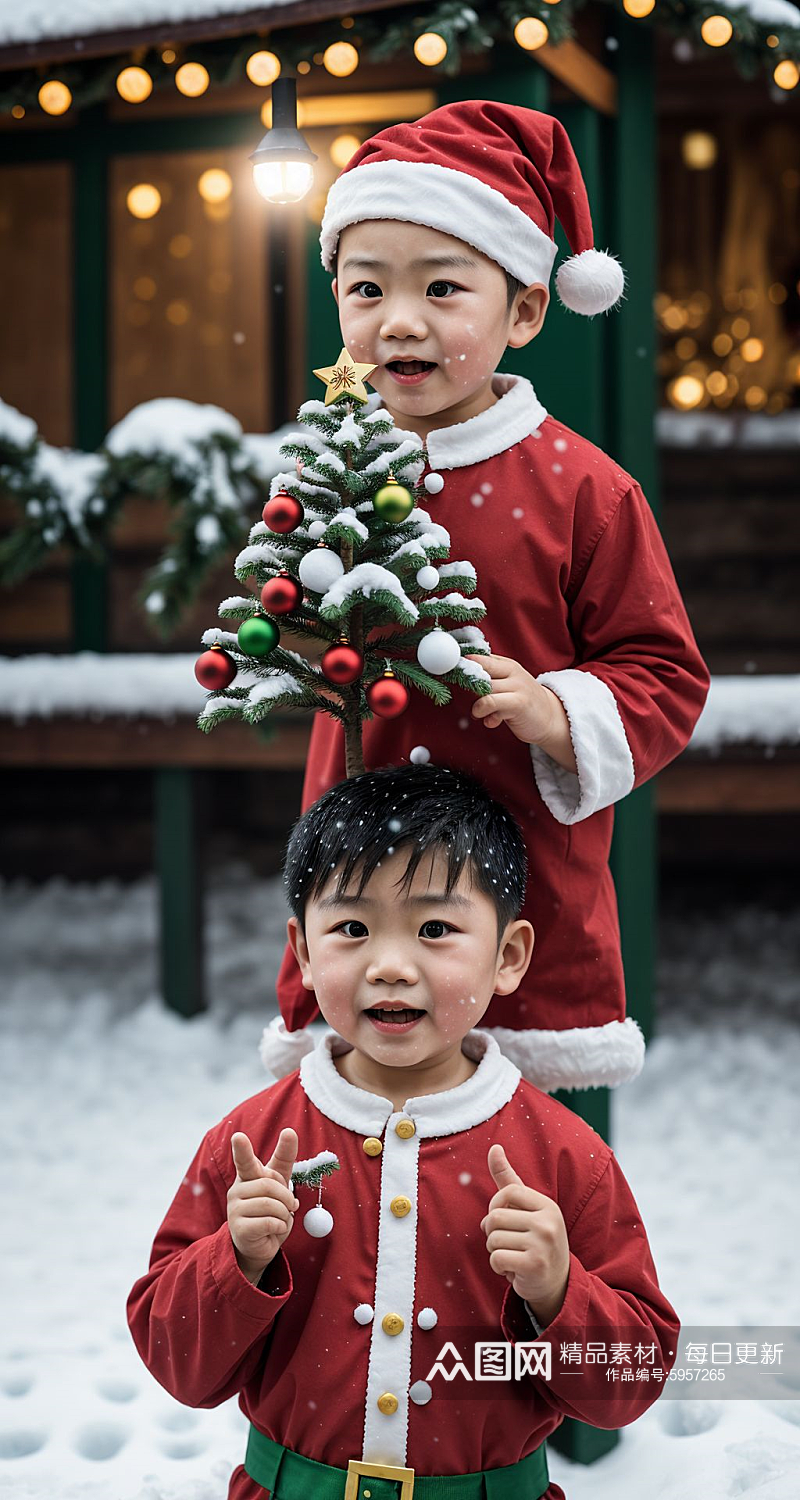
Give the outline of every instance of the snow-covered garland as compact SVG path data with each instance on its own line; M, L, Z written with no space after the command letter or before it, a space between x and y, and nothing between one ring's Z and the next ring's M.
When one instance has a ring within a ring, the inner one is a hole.
M556 8L542 0L477 0L471 5L459 0L441 0L426 7L424 28L408 7L359 16L357 33L343 32L338 18L272 31L268 42L286 71L335 42L356 38L360 58L365 64L410 56L420 29L440 35L448 48L438 69L452 77L460 72L464 54L475 56L513 38L519 20L529 17L544 23L549 44L556 46L575 35L574 19L584 0L561 0ZM800 63L800 9L789 0L683 0L659 0L650 14L636 24L661 26L703 55L702 23L712 14L727 17L733 29L728 47L745 77L764 68L770 72L785 58ZM0 46L91 34L100 26L97 0L57 0L57 5L44 7L30 20L24 7L16 7L0 25ZM51 75L67 84L77 107L113 97L119 71L132 61L130 50L97 58L81 58L77 50L72 61L51 69ZM206 67L212 84L244 82L247 58L263 46L263 37L252 34L192 42L191 57ZM0 108L37 109L42 76L39 68L25 67L4 73L0 90ZM149 72L155 90L174 90L175 63L164 63L162 44L144 45L136 53L135 62ZM193 11L195 19L216 14L214 0L199 0ZM620 0L606 0L618 12ZM767 41L777 33L780 43Z
M133 494L167 499L173 513L170 543L144 581L141 598L150 619L167 635L191 601L211 567L241 542L248 522L280 464L278 449L281 435L245 435L237 419L220 408L166 397L138 405L110 431L98 453L89 454L53 447L42 440L33 421L0 400L0 487L18 501L22 515L16 528L0 543L0 581L15 583L46 562L51 552L61 546L103 558L124 503Z

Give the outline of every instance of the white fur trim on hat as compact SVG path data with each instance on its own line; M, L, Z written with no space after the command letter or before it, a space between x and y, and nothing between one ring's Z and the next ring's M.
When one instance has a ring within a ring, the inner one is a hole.
M501 1027L482 1027L497 1041L502 1053L517 1066L524 1077L545 1092L593 1087L614 1087L630 1081L641 1072L645 1055L645 1040L639 1025L629 1017L622 1021L612 1021L600 1026L560 1030L518 1030Z
M271 1072L277 1080L298 1069L305 1055L314 1049L318 1038L308 1027L289 1033L286 1028L282 1016L278 1015L264 1028L259 1046L259 1054L266 1069Z
M479 178L432 162L370 161L343 172L329 191L320 234L322 264L328 272L333 270L337 243L343 229L353 223L376 219L388 219L419 224L456 237L474 246L527 286L540 282L547 287L556 253L556 243L518 207Z
M571 311L590 316L609 310L619 302L623 295L625 283L625 273L618 259L609 252L599 251L592 248L573 256L562 263L556 275L556 288L561 304Z

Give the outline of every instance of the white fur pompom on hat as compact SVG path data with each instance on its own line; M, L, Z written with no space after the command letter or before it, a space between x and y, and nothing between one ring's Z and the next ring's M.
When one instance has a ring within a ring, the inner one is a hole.
M306 1028L289 1033L281 1016L276 1016L263 1031L259 1047L259 1052L263 1065L277 1080L292 1072L299 1067L304 1056L315 1048L316 1037Z
M593 316L611 309L622 299L625 285L625 273L618 259L610 253L591 248L564 261L556 273L556 287L559 299L563 306L573 312L588 316Z

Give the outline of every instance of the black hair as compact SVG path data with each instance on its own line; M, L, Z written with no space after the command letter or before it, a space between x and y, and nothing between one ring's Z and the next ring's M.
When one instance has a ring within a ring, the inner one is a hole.
M470 775L442 767L412 764L365 772L333 786L297 820L289 838L284 866L284 883L289 906L302 925L307 901L325 885L333 870L338 870L337 893L345 892L358 869L356 896L360 895L381 861L400 847L409 847L409 859L399 888L408 890L423 855L441 852L447 859L446 893L450 893L465 867L472 882L492 900L497 911L498 943L508 922L519 916L524 897L528 861L522 835L514 818Z
M525 284L512 275L509 271L504 271L507 288L507 312L510 312L517 294L524 289ZM332 279L336 279L338 272L338 248L334 258L334 265Z

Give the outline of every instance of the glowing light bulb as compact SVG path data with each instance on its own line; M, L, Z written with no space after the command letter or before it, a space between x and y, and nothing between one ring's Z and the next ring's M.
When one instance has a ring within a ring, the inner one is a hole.
M210 80L208 71L202 64L191 62L186 62L178 69L175 75L175 83L181 93L188 97L194 98L200 96L207 90Z
M271 85L281 72L281 63L276 54L270 51L263 50L252 54L248 59L246 65L246 73L251 82L261 87Z
M547 42L549 35L548 29L544 22L534 17L524 17L518 21L514 29L514 36L517 43L524 50L536 50Z
M66 85L57 80L47 80L40 88L38 94L38 100L43 111L54 116L60 116L68 110L72 102L72 93Z
M778 87L788 91L794 89L800 80L800 71L793 61L786 59L778 63L773 73L773 78Z
M359 62L359 55L357 49L349 42L340 41L329 45L323 53L323 63L327 71L336 77L346 77L355 71Z
M720 47L726 45L730 40L733 34L733 27L731 22L727 17L720 15L714 15L706 18L701 27L701 35L706 44L712 47Z
M198 180L198 189L202 198L209 203L220 203L225 201L230 195L232 191L232 180L228 172L221 169L212 168L203 172Z
M705 170L712 166L717 158L718 147L716 138L707 131L690 131L683 136L681 145L683 161L688 168L695 170Z
M670 383L667 390L668 398L673 405L681 409L691 409L699 405L705 397L705 390L704 383L695 375L681 375Z
M254 167L254 179L257 190L266 200L277 203L297 202L305 196L313 182L313 166L310 162L296 161L271 161L258 163Z
M435 66L442 62L448 51L447 43L441 35L435 32L425 32L416 38L413 49L415 56L420 63L427 66Z
M337 136L330 145L330 157L334 164L341 169L345 167L359 147L361 142L357 136L345 133Z
M158 212L161 206L161 195L159 191L152 183L141 183L132 187L128 192L126 198L126 206L133 217L140 219L148 219L154 217Z
M624 8L627 14L636 19L642 18L650 14L655 6L655 0L623 0Z
M152 92L153 82L149 73L143 68L136 66L131 66L122 70L117 77L116 86L121 98L127 102L134 104L142 102L148 98Z

